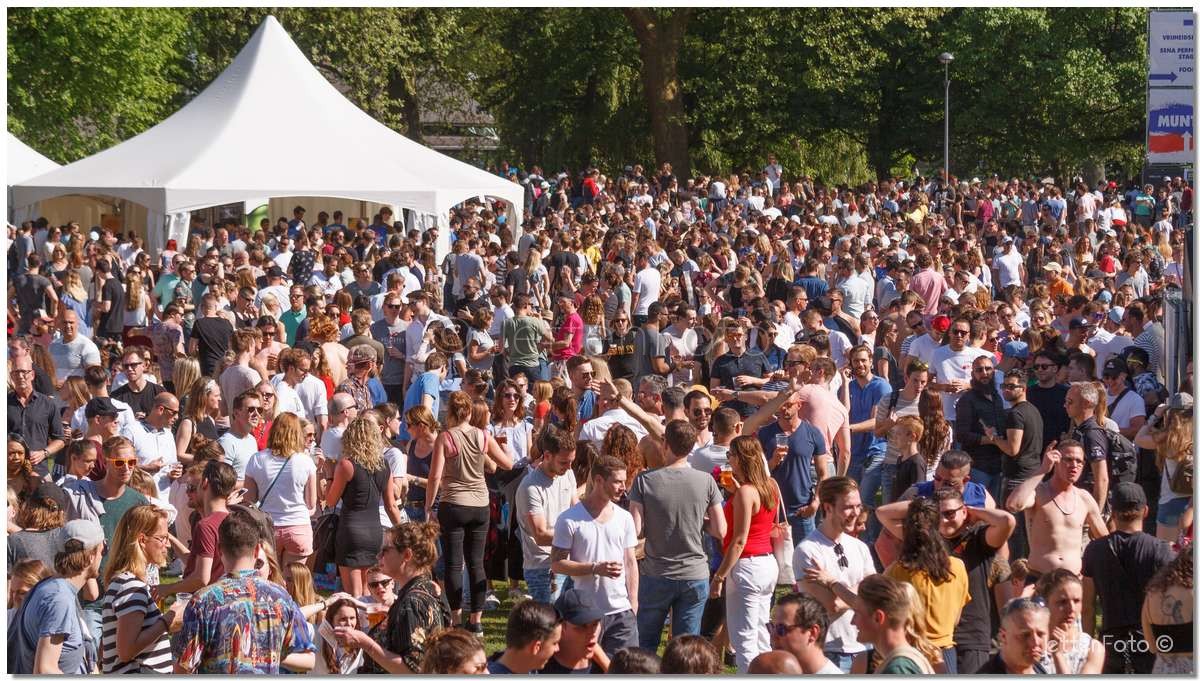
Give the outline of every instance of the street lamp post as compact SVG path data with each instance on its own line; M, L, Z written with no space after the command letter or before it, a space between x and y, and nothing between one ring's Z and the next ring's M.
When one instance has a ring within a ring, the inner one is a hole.
M938 60L945 68L944 89L944 162L943 169L945 186L949 186L950 181L949 174L949 136L950 90L949 67L950 63L954 60L954 55L948 52L943 52L938 56Z

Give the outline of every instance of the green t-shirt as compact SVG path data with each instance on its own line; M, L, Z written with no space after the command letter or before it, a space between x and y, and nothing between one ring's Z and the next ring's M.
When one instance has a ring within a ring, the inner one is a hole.
M134 507L151 503L146 497L128 485L120 497L103 501L105 513L100 516L100 524L103 530L106 543L111 546L117 525L126 512ZM107 564L107 559L110 552L105 550L100 567L101 582L100 587L102 594L106 586L102 580ZM99 610L101 598L84 604L86 608Z
M159 302L159 312L163 311L167 305L173 302L175 298L176 286L180 278L177 274L171 273L166 273L160 278L154 289L154 293L158 296Z
M920 675L924 673L919 665L912 660L906 657L895 657L882 668L879 673L884 674L905 674Z
M542 339L550 334L549 327L543 319L530 316L521 316L506 320L503 327L503 335L505 343L505 352L511 366L533 367L538 365L541 355L538 344Z

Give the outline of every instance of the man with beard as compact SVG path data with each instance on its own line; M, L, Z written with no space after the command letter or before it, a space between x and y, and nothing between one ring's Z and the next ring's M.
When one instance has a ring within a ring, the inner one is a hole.
M614 503L624 495L626 488L626 467L624 462L612 456L601 456L592 466L588 492L581 502L563 512L556 520L551 555L551 568L554 573L567 575L574 579L574 588L566 592L580 591L592 596L603 617L603 632L599 646L610 655L623 648L637 646L639 642L636 616L639 572L635 552L638 542L635 524L630 513Z
M994 497L1000 498L1002 451L997 445L998 437L989 437L988 432L994 432L1004 427L1005 414L1004 403L996 388L994 377L994 363L991 355L982 355L973 359L971 367L970 388L957 399L956 412L954 419L954 439L958 446L971 455L973 476L976 481L984 485Z
M561 593L566 576L553 574L550 569L550 548L553 542L555 525L559 516L578 501L576 480L571 467L575 458L575 443L570 433L550 423L540 435L539 443L543 456L538 465L531 468L519 484L515 497L516 513L521 532L524 577L532 600L549 604Z
M875 434L875 411L880 402L892 392L891 383L871 373L872 351L865 345L859 345L850 351L848 355L852 379L849 383L849 410L851 445L851 458L849 473L860 485L864 506L874 509L876 492L880 489L882 468L887 449L887 439ZM878 525L876 521L870 521L865 541L870 544L878 534ZM885 502L889 500L891 488L885 488L883 496Z
M973 507L965 505L961 491L953 487L946 487L935 492L933 497L939 507L940 516L939 533L946 542L951 554L963 560L968 576L968 588L971 600L963 609L959 622L954 631L954 636L959 673L972 674L987 662L991 639L991 617L993 609L992 586L993 562L997 552L1008 540L1017 524L1013 515L1002 510ZM898 538L903 539L903 524L911 501L901 501L878 508L879 522Z

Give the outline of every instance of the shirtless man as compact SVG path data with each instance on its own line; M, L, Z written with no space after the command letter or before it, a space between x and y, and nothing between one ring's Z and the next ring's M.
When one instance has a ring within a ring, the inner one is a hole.
M1082 567L1082 539L1085 522L1092 538L1097 539L1108 533L1098 504L1088 492L1074 485L1085 464L1084 446L1076 440L1065 440L1056 447L1053 442L1045 453L1040 472L1025 481L1011 494L1007 504L1008 511L1014 514L1025 510L1030 547L1029 564L1030 571L1026 584L1033 583L1043 574L1057 568L1065 568L1078 575ZM1043 477L1050 472L1054 474L1048 482L1042 483Z

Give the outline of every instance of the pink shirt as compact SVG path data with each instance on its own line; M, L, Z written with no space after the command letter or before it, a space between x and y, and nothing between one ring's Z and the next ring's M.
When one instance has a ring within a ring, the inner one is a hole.
M554 340L559 341L566 339L568 335L572 335L568 347L554 353L551 358L556 361L567 360L581 352L583 342L584 326L581 316L577 313L572 313L555 332Z
M909 289L918 294L925 303L924 313L927 321L938 313L938 306L941 298L949 288L944 276L938 271L931 269L925 269L913 276L909 285Z
M840 430L849 427L849 415L844 406L828 388L814 384L806 384L797 393L801 400L799 418L810 423L824 436L827 451L832 455L834 443Z

